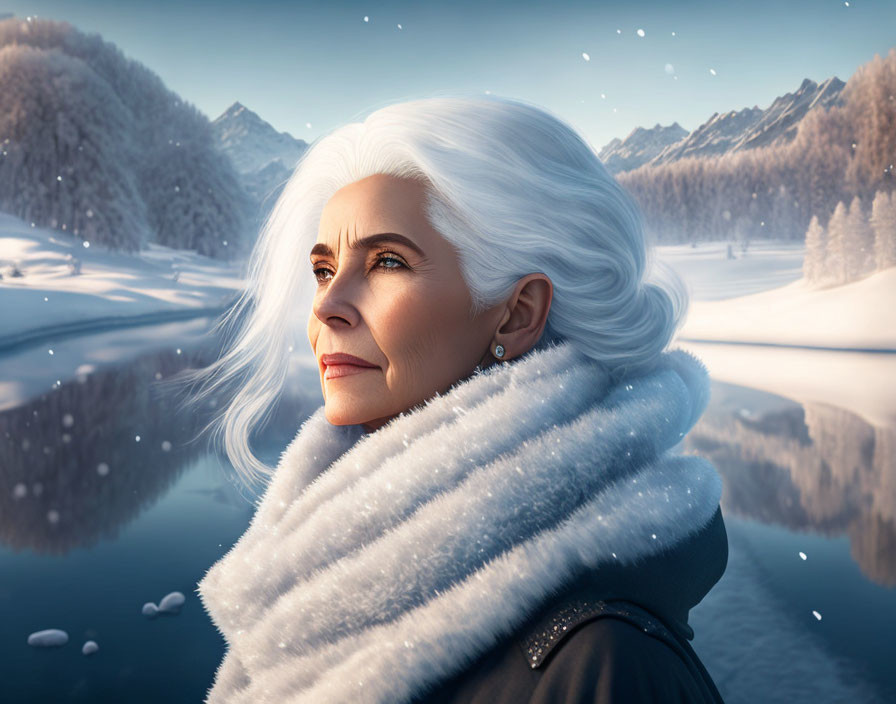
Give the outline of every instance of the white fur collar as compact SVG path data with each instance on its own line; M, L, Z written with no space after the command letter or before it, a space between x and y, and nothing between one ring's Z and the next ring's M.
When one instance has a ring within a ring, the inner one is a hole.
M460 670L519 627L556 591L587 571L612 561L628 564L679 542L705 525L719 506L722 480L708 461L671 452L707 406L708 373L698 359L679 349L666 353L653 373L613 386L602 368L564 342L484 370L367 435L357 426L331 426L319 408L303 425L284 453L249 528L233 548L209 570L197 587L203 604L229 645L206 702L395 703L410 701L426 687Z

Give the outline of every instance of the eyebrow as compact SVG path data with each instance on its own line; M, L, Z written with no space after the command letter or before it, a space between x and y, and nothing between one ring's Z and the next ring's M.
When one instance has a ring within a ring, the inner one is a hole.
M349 248L353 250L367 248L371 248L385 242L397 243L405 246L413 251L420 256L424 258L425 254L420 247L407 237L397 233L379 233L366 236L354 241L349 244ZM331 248L326 243L316 243L311 250L310 255L334 256Z

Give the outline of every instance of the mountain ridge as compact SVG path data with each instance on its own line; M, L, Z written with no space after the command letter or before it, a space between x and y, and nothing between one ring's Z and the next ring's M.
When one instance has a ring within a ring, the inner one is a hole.
M690 157L710 157L732 152L790 142L795 136L800 122L811 110L839 105L845 83L835 76L818 83L806 77L797 90L778 97L765 109L755 106L713 114L693 131L682 134L676 139L678 123L665 127L658 124L651 128L636 127L624 140L613 139L599 151L599 157L612 174L630 171L645 165L658 165Z

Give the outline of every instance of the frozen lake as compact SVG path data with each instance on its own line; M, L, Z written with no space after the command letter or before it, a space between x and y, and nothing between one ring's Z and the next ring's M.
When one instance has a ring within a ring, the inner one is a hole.
M182 368L211 362L217 348L199 335L207 320L71 339L55 345L52 361L43 348L0 357L7 396L0 400L0 608L4 618L0 648L4 702L199 702L203 698L223 654L224 642L204 613L194 589L205 572L241 535L253 514L252 498L237 490L226 461L192 438L212 416L176 414L174 397L160 393L155 383ZM705 346L708 367L719 369L708 411L687 437L682 449L709 457L724 478L723 508L730 541L729 571L692 614L696 648L728 702L894 701L896 678L892 665L892 634L896 619L896 415L887 398L847 395L843 388L872 389L885 377L896 380L896 355L854 355L844 366L842 352L764 351L763 365L814 370L808 378L777 393L754 383L734 383L747 363L714 346ZM315 369L300 366L256 449L271 464L321 399ZM146 618L141 607L177 590L187 597L178 614ZM28 646L28 634L53 628L67 631L69 643L53 649ZM100 650L86 657L80 649L90 639ZM848 383L831 383L831 376L848 374ZM127 345L130 334L141 342Z

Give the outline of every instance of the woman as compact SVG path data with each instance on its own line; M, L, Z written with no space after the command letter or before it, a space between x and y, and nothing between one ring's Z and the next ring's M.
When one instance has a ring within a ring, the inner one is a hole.
M263 230L251 261L250 284L237 311L247 314L236 343L204 374L215 378L195 398L242 373L240 389L220 420L235 467L257 478L267 471L248 451L248 434L279 393L301 319L319 369L324 405L306 421L280 458L248 530L198 584L204 606L229 643L207 702L540 702L716 702L722 700L689 643L688 612L720 578L727 562L727 540L719 507L721 480L708 461L671 452L702 412L709 398L706 369L682 350L665 351L687 307L680 285L645 281L648 252L636 207L575 130L543 110L520 101L488 96L430 98L389 106L322 138L304 155Z

